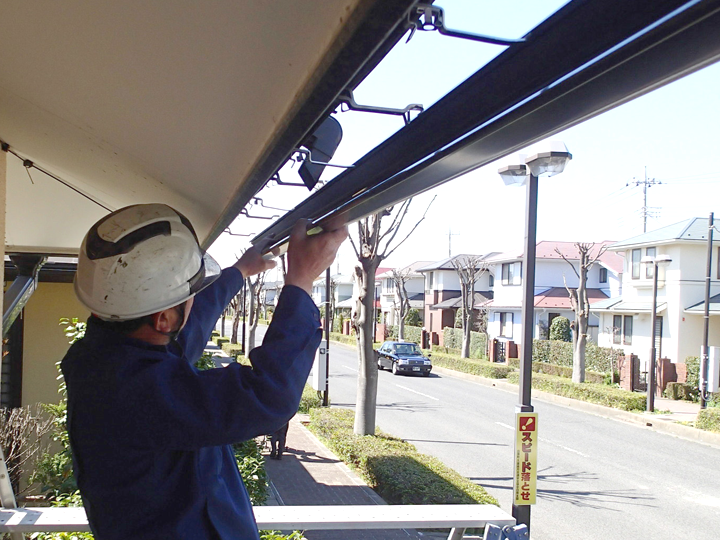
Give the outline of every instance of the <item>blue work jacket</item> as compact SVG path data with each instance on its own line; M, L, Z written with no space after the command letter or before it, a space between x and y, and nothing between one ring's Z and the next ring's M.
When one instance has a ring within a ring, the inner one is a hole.
M244 282L238 269L228 268L217 281L197 295L187 323L176 342L166 346L154 346L110 330L94 317L89 319L85 337L71 347L61 364L67 387L69 432L74 462L74 471L92 530L97 540L155 540L258 539L258 535L251 504L229 445L277 430L295 414L321 337L319 313L306 291L293 286L285 286L262 345L249 354L253 368L234 363L223 369L199 371L192 365L201 355L220 314Z

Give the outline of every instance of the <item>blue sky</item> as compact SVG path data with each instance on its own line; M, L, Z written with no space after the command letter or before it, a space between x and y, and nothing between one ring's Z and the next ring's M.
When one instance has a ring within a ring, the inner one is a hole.
M642 233L642 188L625 185L648 176L662 183L648 189L648 204L654 217L648 218L648 231L692 217L706 217L712 211L720 212L720 172L714 162L720 150L720 64L714 65L552 137L564 141L574 158L562 175L539 180L538 239L574 241L620 240ZM523 241L525 189L504 187L496 169L509 161L505 159L465 175L414 199L406 227L411 227L423 212L432 196L436 196L425 221L408 241L387 261L387 266L403 266L418 260L437 260L448 256L448 233L451 229L452 254L518 250ZM410 103L422 103L426 108L502 51L501 47L447 37L434 32L417 32L409 43L401 42L355 92L357 102L401 108ZM520 37L564 3L535 0L492 2L474 0L437 1L445 9L447 27L506 37ZM344 112L337 114L345 135L332 161L339 164L352 163L404 125L400 118L366 113ZM266 204L288 209L308 195L305 189L269 186L261 194ZM211 251L228 265L244 242L222 239ZM232 229L239 232L260 232L270 222L240 218ZM341 250L339 262L342 272L349 272L355 261L349 242ZM285 168L283 179L291 180L296 171ZM257 209L257 214L272 215L272 211ZM326 180L339 171L327 169Z

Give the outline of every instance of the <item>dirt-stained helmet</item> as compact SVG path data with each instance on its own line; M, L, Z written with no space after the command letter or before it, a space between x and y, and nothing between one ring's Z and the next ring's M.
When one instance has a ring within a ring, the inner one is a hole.
M92 226L82 242L74 286L79 300L94 314L105 320L129 320L145 316L183 303L215 280L221 272L216 261L201 249L195 232L189 220L172 208L163 204L140 204L126 207L109 214Z

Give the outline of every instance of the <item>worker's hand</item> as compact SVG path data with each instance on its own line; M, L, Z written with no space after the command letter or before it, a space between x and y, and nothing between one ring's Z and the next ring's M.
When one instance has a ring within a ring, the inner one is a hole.
M275 261L263 258L262 253L255 247L253 246L249 248L233 266L241 272L244 278L247 278L256 274L269 270L275 266Z
M340 218L337 222L329 222L324 227L325 231L319 234L313 235L307 235L309 221L301 218L294 226L290 236L289 245L287 254L288 268L285 280L286 284L298 286L310 294L314 280L331 265L335 258L338 249L348 235L347 227Z

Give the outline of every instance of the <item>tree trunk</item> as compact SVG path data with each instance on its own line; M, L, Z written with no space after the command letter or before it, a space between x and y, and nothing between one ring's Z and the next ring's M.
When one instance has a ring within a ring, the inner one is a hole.
M255 285L251 279L246 279L246 285L249 296L249 303L250 303L248 312L249 316L248 321L249 325L248 338L246 348L247 349L246 356L249 355L250 351L255 347L255 332L257 325L257 313L255 293Z
M577 291L577 302L574 338L573 365L573 375L572 380L576 383L581 383L585 381L585 355L587 336L589 313L589 303L587 299L586 283L587 279L587 267L581 263L586 261L581 260L579 285Z
M236 296L234 301L235 305L232 322L231 343L234 344L238 344L238 334L239 324L241 317L241 295L245 293L244 289Z
M354 428L354 433L360 435L375 435L375 429L378 372L374 349L375 301L375 272L379 261L373 264L369 261L362 261L362 268L356 268L356 278L359 284L358 310L355 323L358 354L358 379Z
M404 318L406 317L400 315L399 317L398 328L398 341L405 341L405 322Z

